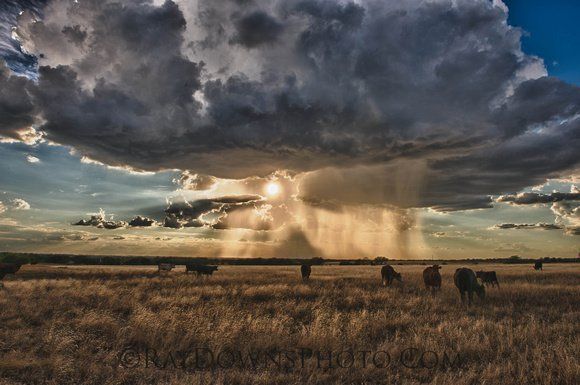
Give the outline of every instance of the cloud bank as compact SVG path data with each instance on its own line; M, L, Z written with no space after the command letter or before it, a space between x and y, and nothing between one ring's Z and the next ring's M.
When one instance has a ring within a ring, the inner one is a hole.
M81 154L107 164L151 170L174 168L218 177L241 178L285 169L314 173L313 178L327 178L340 189L348 189L345 199L367 203L367 189L357 188L363 178L378 190L370 200L384 204L451 210L490 207L489 195L519 190L575 168L579 163L580 127L580 88L547 76L541 59L522 53L520 45L522 31L507 24L506 7L490 1L335 1L313 0L252 2L214 1L153 3L148 1L89 0L81 2L54 0L45 5L42 14L26 12L18 18L17 35L25 51L38 59L38 82L0 70L0 134L17 139L19 131L31 125L44 132L48 140L72 146ZM415 170L424 194L407 203L393 192L393 162ZM309 181L300 191L309 200L327 200L326 193Z

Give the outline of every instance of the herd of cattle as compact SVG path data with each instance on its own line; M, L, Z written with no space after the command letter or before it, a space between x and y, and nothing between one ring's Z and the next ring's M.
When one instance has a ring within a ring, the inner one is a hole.
M468 305L472 302L474 292L482 301L485 297L485 285L497 286L499 289L499 282L495 271L480 271L476 272L465 267L456 269L454 276L454 283L460 293L462 302L464 302L467 293ZM442 268L438 265L434 265L424 269L423 274L423 279L426 289L432 291L436 291L441 288L442 278L439 270ZM204 276L211 276L214 272L218 270L218 266L193 264L186 264L185 274L194 273L199 277ZM384 265L381 269L382 286L390 286L394 280L402 282L402 276L390 265ZM0 263L0 287L2 287L2 279L9 274L16 274L22 265L11 263ZM302 264L300 268L302 279L305 281L309 279L312 271L311 265L307 264ZM176 265L172 263L158 263L158 273L164 272L168 272L174 269ZM534 265L534 270L543 270L543 263L537 260Z
M473 299L473 292L482 300L485 298L485 284L497 285L499 289L499 283L497 279L497 275L495 271L486 272L481 270L475 273L469 268L464 267L456 269L454 276L454 284L459 290L462 302L465 302L466 297L470 306ZM434 265L424 269L423 274L423 279L426 289L432 291L440 290L442 281L441 273L438 271L442 268L438 265ZM395 271L393 267L389 265L384 265L381 270L382 281L384 286L390 286L395 279L402 283L402 278L401 274ZM478 279L481 279L481 285Z

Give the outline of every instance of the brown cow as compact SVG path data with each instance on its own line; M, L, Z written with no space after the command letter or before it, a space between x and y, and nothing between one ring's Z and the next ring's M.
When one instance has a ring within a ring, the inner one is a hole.
M454 277L454 282L460 293L462 303L466 302L465 301L465 293L467 293L468 301L468 306L471 305L474 291L482 301L485 299L485 290L484 286L479 284L477 280L476 274L471 269L465 268L457 268Z
M0 263L0 287L3 287L2 280L6 275L10 274L14 274L19 271L20 267L22 266L21 264L7 263Z
M437 290L441 288L441 275L438 270L441 269L441 266L435 264L435 265L426 268L423 272L423 277L425 285L427 289Z
M383 286L390 286L394 279L399 280L397 281L402 282L402 278L400 273L396 272L393 267L389 265L386 265L381 268L381 272L382 282Z
M301 267L301 275L303 280L305 281L309 279L311 272L311 266L306 264L302 264Z

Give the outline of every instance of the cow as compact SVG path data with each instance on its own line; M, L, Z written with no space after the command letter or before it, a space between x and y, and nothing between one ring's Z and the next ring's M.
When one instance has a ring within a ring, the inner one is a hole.
M423 278L425 285L427 289L437 290L441 288L441 275L439 272L440 266L435 264L435 265L426 268L423 272Z
M465 301L465 293L467 293L468 301L468 306L470 306L473 299L473 293L475 292L479 298L483 301L485 298L485 287L478 283L476 275L471 269L465 268L457 268L454 277L454 282L460 293L462 303L466 302Z
M305 281L309 279L310 278L311 270L311 266L306 264L302 264L301 267L301 275L303 280Z
M175 264L171 263L159 263L158 266L158 273L162 273L160 272L165 271L170 272L174 267L175 269Z
M536 261L534 265L534 270L543 270L543 262L541 261Z
M483 284L491 284L492 288L495 284L499 289L499 284L496 273L495 271L477 271L476 273L476 277L482 280Z
M402 278L400 273L396 272L392 266L388 265L384 265L381 269L381 273L382 281L383 286L390 286L395 279L402 283Z
M190 272L196 273L199 278L203 275L210 276L214 273L213 272L218 270L218 266L202 265L188 263L187 265L186 263L186 275Z
M21 264L11 263L0 263L0 288L3 287L3 283L1 282L4 277L9 274L14 274L19 271L22 265Z

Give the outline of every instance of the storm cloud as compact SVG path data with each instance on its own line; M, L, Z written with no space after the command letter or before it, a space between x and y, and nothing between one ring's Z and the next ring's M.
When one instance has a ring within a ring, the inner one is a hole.
M34 124L49 140L74 147L81 154L109 165L126 166L145 170L176 169L223 178L262 177L280 169L306 173L299 192L303 201L360 203L453 210L491 207L491 196L513 192L574 170L580 161L580 88L547 75L541 59L521 52L521 30L508 25L506 7L488 0L380 1L341 2L320 0L254 2L202 1L195 3L167 1L159 6L147 1L87 0L79 3L53 0L44 9L42 19L27 12L20 16L16 32L25 50L38 59L38 83L0 70L0 134L15 138L19 129ZM198 202L192 207L171 208L167 215L192 218L225 202ZM397 165L412 174L396 173ZM200 182L193 189L212 185ZM318 178L330 181L328 185L317 182Z
M274 43L284 28L275 18L262 11L256 11L244 16L235 22L237 33L230 41L234 44L240 44L249 48L253 48L263 44Z
M542 223L524 224L503 223L496 225L496 228L504 230L507 229L534 229L555 230L561 230L563 227L553 224Z
M256 209L264 199L258 195L239 195L235 196L227 196L204 199L199 199L192 201L182 200L178 202L171 202L165 210L167 215L164 221L164 226L173 228L210 226L215 229L226 229L230 227L226 221L227 216L235 211L250 209Z
M497 202L507 202L512 203L517 205L536 204L543 204L555 202L570 201L580 201L580 192L571 192L567 193L563 192L554 192L549 194L545 194L529 192L523 192L525 193L503 195L497 198Z

